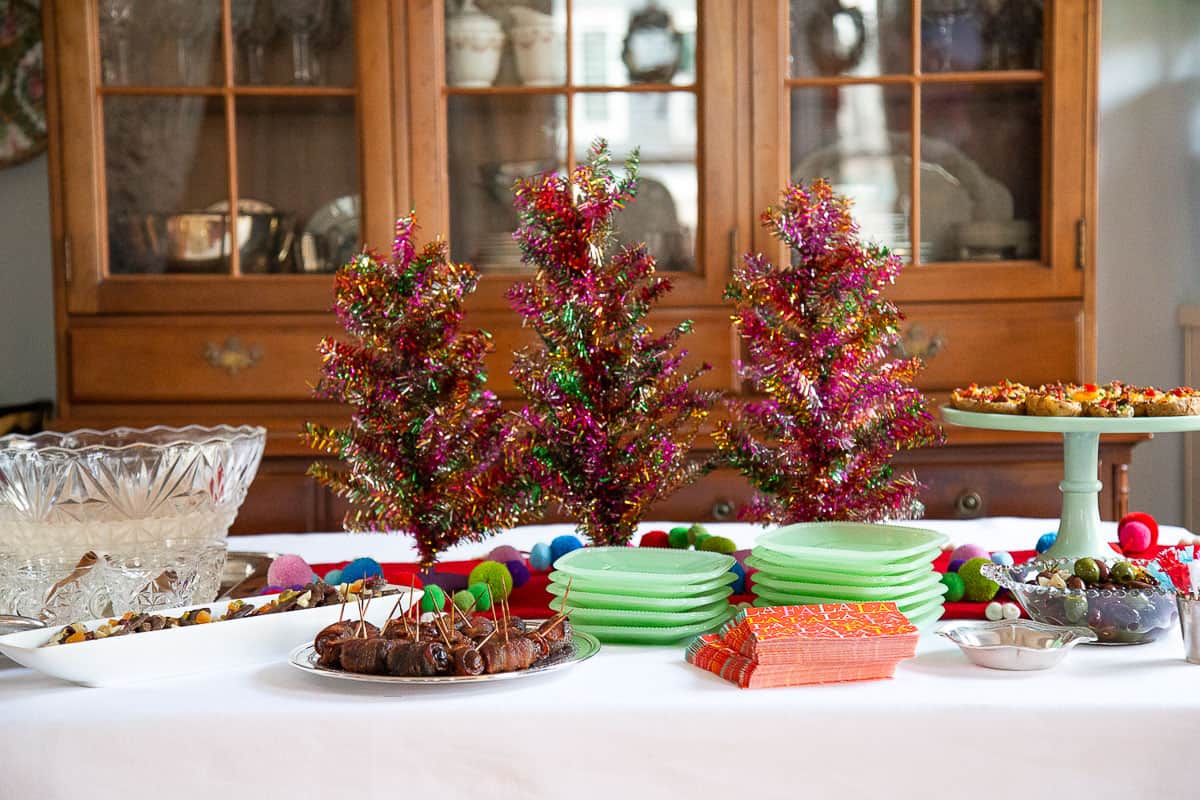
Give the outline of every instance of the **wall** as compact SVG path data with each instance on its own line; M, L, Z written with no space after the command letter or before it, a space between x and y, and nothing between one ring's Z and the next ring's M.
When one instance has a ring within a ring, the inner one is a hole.
M48 186L46 157L42 155L32 161L0 170L0 406L42 398L53 399L55 395L54 331L51 273L51 249Z
M1099 378L1168 386L1183 382L1183 339L1177 320L1177 306L1200 298L1200 4L1195 0L1105 0L1102 7L1102 38L1099 91L1099 193L1097 302ZM1182 524L1183 439L1178 435L1162 435L1137 447L1132 468L1132 509L1150 511L1162 522Z

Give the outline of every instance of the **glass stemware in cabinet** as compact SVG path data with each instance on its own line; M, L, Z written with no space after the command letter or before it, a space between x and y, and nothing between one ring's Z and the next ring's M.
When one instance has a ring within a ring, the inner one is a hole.
M266 47L278 35L279 25L270 0L232 0L232 29L235 45L243 56L245 65L244 79L247 84L260 85L266 83Z
M912 69L911 42L911 0L791 0L789 9L790 75L797 78L841 75L858 77L909 73Z
M107 85L128 85L131 81L132 39L136 21L134 0L102 0L99 7L102 62L102 80Z
M221 9L219 0L162 0L162 17L166 31L173 38L176 54L176 80L179 85L190 86L212 82L212 50L219 50L218 37Z
M320 83L320 70L313 51L313 38L329 13L329 0L273 0L279 23L291 36L293 67L292 83L299 85L315 85Z

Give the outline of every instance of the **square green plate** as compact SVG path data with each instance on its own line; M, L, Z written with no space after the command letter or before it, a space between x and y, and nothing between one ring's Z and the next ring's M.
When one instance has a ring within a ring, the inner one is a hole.
M844 586L885 587L908 582L921 577L931 571L931 561L921 562L920 566L908 572L883 575L861 575L848 572L837 572L823 569L781 565L764 560L755 555L749 555L745 561L746 566L769 573L773 577L816 584L826 584Z
M623 596L653 598L689 598L704 595L737 581L737 576L730 572L726 572L712 579L698 583L686 583L680 582L651 586L622 582L619 575L594 578L575 577L559 571L555 571L550 574L551 585L557 584L565 588L569 581L573 592L581 591Z
M573 583L570 594L570 603L572 607L592 609L607 609L633 611L690 611L702 606L727 598L732 594L732 589L727 586L690 597L644 597L581 591ZM549 593L561 598L566 593L566 585L552 582L546 587Z
M588 578L594 581L609 579L612 583L628 586L672 586L701 583L714 579L729 571L736 561L732 556L711 552L661 548L623 547L584 547L570 552L559 558L554 564L555 570L580 578Z
M833 561L837 563L880 563L899 562L924 554L932 548L939 548L949 541L947 536L936 531L909 527L847 522L817 522L795 524L766 532L758 537L756 544L801 561Z
M847 561L841 560L837 551L831 551L824 557L812 556L798 557L773 550L769 547L760 544L752 552L757 558L768 563L790 568L818 569L832 573L842 573L877 576L889 576L911 572L929 565L941 552L940 546L930 547L909 558L898 561Z
M865 602L895 602L903 613L934 600L939 601L948 588L940 581L928 589L904 595L876 598L869 601L853 600L825 595L810 595L787 592L781 592L759 584L755 584L752 591L758 597L777 605L806 605L826 603Z
M730 607L727 611L719 614L710 620L683 626L667 627L604 626L580 624L574 626L576 629L590 634L602 642L653 645L668 645L677 643L684 639L715 630L735 615L737 609Z
M648 611L581 608L572 604L568 606L570 621L576 625L626 626L643 627L677 627L702 622L720 614L729 607L728 602L723 599L718 601L686 611ZM553 611L562 611L562 598L557 598L549 604Z
M940 582L940 575L930 568L920 577L910 582L897 582L888 586L865 587L810 583L781 579L763 570L754 573L751 579L755 585L761 585L769 589L785 593L832 597L853 601L865 601L886 600L919 592L931 588Z

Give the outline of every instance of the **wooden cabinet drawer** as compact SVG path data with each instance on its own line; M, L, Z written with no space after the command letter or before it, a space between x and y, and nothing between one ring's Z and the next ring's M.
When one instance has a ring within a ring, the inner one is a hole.
M250 401L310 400L320 365L317 345L322 336L333 334L332 324L282 322L276 325L244 321L220 322L171 319L169 325L148 321L114 326L74 327L70 332L71 394L77 402Z
M917 384L926 390L947 390L973 382L982 384L993 383L1005 378L1035 385L1060 380L1079 380L1082 376L1081 330L1082 306L1074 301L1049 301L1045 302L932 304L906 303L901 307L907 318L902 328L906 352L926 358L926 368L918 375Z

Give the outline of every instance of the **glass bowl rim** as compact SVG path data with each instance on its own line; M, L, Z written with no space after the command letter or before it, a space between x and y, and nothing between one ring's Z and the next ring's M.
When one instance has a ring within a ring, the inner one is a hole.
M224 424L215 426L191 425L177 427L160 425L141 428L124 426L107 429L84 428L68 431L45 431L33 434L11 434L0 436L0 455L43 457L64 457L69 458L92 453L120 453L144 451L163 451L178 448L211 445L234 445L240 443L265 444L266 430L263 426L249 425L234 426ZM134 436L147 434L161 436L160 440L131 441L121 445L105 444L97 441L71 446L58 443L69 437L80 437L98 439L107 436Z
M1128 589L1105 589L1091 588L1085 589L1063 588L1026 583L1015 578L1014 573L1019 570L1024 570L1026 574L1036 567L1073 565L1077 558L1039 558L1020 564L1011 565L985 564L980 571L983 575L1019 595L1026 594L1057 594L1081 596L1091 598L1108 598L1123 599L1135 597L1168 597L1176 594L1173 586L1160 586L1149 589L1136 588ZM1112 561L1126 561L1137 566L1153 563L1153 559L1120 558L1115 552Z

